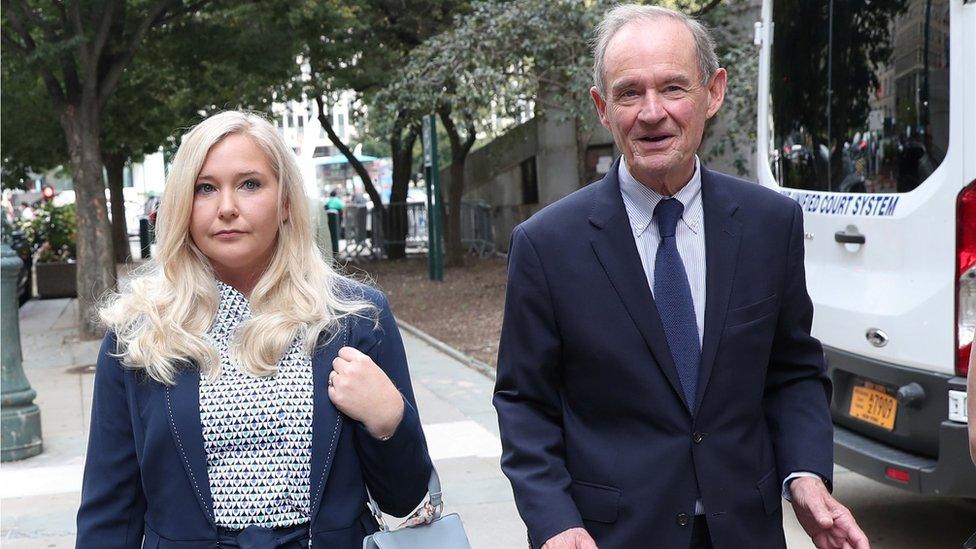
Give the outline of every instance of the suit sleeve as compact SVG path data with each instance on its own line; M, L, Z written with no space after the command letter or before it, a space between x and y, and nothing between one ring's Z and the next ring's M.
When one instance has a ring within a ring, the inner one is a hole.
M802 210L794 203L784 288L765 386L764 403L765 414L772 440L780 483L792 472L806 471L815 473L824 479L829 489L832 485L833 453L832 425L829 412L831 383L827 375L822 345L811 334L813 306L807 290L805 279Z
M110 353L115 350L115 336L110 333L105 336L98 357L94 382L89 440L82 487L81 502L77 517L77 531L76 548L81 549L138 548L142 547L146 502L142 489L140 469L135 448L129 404L126 394L123 366Z
M501 464L512 485L518 509L528 528L531 546L538 547L554 535L573 527L583 527L580 514L569 492L571 479L566 467L562 420L559 369L561 342L544 268L524 228L518 227L513 233L509 256L507 290L493 403L497 411L503 449Z
M432 467L411 384L405 352L401 336L387 299L377 291L375 300L380 312L379 320L380 326L373 334L374 342L371 347L363 350L378 365L382 368L403 396L404 406L403 416L393 435L387 440L378 440L363 426L357 423L355 435L366 483L372 495L384 512L400 517L407 515L422 501L427 492Z

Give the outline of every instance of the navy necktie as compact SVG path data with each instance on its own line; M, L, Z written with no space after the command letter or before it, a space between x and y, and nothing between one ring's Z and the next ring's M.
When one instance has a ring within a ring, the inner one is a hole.
M653 294L683 391L690 409L694 409L696 399L697 381L701 350L693 300L687 275L676 245L676 225L682 214L684 206L678 199L661 199L654 211L661 239L656 253Z

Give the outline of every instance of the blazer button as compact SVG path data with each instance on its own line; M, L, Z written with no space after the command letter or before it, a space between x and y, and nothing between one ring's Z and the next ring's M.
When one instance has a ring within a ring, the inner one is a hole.
M690 521L690 516L686 513L682 512L677 514L676 518L677 522L680 526L687 526Z
M701 444L704 439L706 435L706 433L700 432L695 432L693 435L693 442L696 444Z

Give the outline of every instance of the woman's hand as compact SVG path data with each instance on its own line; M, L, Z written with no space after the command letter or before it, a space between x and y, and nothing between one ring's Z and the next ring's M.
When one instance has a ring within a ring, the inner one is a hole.
M396 430L402 418L404 405L402 395L382 369L367 355L352 347L342 347L333 362L333 370L330 374L328 392L329 398L341 412L364 425L371 435L378 439L388 439Z

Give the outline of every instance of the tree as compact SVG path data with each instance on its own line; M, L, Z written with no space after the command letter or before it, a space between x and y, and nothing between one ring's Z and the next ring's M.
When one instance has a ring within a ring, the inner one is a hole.
M0 68L3 84L0 88L0 118L3 124L3 130L0 134L0 148L3 152L3 188L25 188L32 173L39 173L66 163L68 159L67 146L56 116L53 112L40 77L28 67L22 58L10 54L0 56Z
M421 0L405 3L399 0L309 1L293 12L293 24L304 45L303 56L309 67L309 77L299 82L292 95L314 98L317 106L317 117L330 139L346 158L362 181L375 209L380 211L384 232L396 243L387 248L387 256L393 258L405 256L404 238L407 229L405 208L384 206L367 170L355 156L349 143L342 142L332 126L331 107L340 92L351 90L355 93L359 108L350 113L359 119L351 122L363 128L362 117L366 116L364 105L372 103L372 98L390 82L395 71L425 39L449 25L453 16L466 8L468 2L461 0ZM420 131L420 114L399 106L396 96L382 118L370 112L368 125L373 136L385 136L393 162L393 181L390 203L396 205L405 203L413 162L413 153Z
M102 155L111 197L112 227L116 261L121 263L129 258L128 230L125 225L124 202L122 193L125 165L165 146L175 150L181 129L190 127L202 117L227 108L239 108L269 111L272 99L297 72L297 43L287 21L282 1L215 5L209 10L196 12L157 30L127 71L127 77L108 103L103 118Z
M13 52L23 57L40 77L65 136L78 207L78 306L80 330L83 336L96 337L99 332L93 308L98 297L114 287L116 276L102 174L101 128L104 109L122 79L124 73L151 30L197 10L207 2L156 0L149 2L131 2L120 0L41 2L3 0L2 5L2 40L8 55Z

